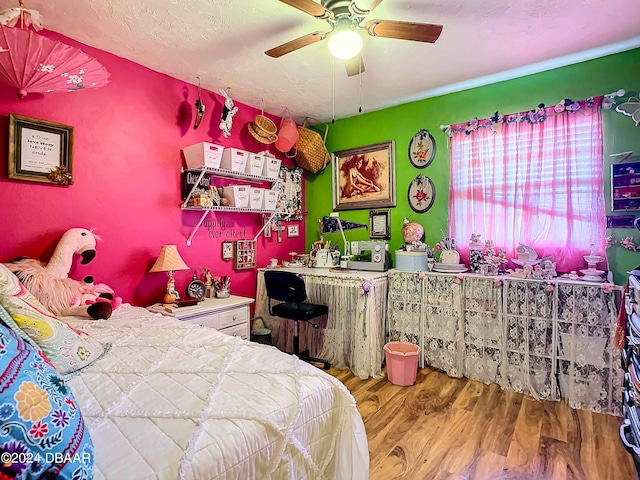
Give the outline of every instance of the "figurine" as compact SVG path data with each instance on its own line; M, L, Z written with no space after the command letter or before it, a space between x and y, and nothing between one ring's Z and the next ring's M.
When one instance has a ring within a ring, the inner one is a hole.
M212 275L209 269L205 268L205 274L204 272L205 282L205 296L208 298L213 298L214 296L214 291L212 287L213 284L212 279Z
M233 101L228 94L226 90L222 89L218 91L225 97L225 100L220 122L219 127L222 131L225 138L229 138L231 136L232 122L233 116L238 112L238 107L234 105Z

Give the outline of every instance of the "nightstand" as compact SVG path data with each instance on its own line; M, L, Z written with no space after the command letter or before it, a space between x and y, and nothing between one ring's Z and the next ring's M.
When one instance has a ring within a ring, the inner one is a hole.
M244 339L249 339L250 304L255 302L253 298L232 295L227 298L207 298L193 306L164 309L159 303L147 308L151 311L174 317L179 320L212 328L229 335L238 336Z

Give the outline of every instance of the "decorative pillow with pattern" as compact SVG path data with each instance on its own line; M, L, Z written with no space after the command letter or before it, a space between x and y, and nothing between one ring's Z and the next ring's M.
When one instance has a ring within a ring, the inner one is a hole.
M107 351L109 346L105 346L85 333L77 330L57 318L50 312L29 292L25 288L16 276L7 269L4 265L0 264L0 303L11 316L6 322L8 326L14 328L19 335L23 336L28 335L43 351L61 374L68 374L78 370L90 364L99 358Z
M94 459L92 442L76 402L64 381L42 353L27 343L15 332L0 322L0 479L12 479L59 478L85 480L91 479ZM9 316L0 305L0 317Z

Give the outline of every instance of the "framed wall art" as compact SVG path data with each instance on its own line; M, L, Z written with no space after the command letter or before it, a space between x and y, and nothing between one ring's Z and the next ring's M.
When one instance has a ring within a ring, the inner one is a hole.
M370 233L370 238L375 239L386 239L390 238L390 214L389 210L371 210L369 219L370 227L369 229Z
M414 178L409 185L407 196L410 207L417 213L424 213L432 207L435 199L435 187L433 181L428 177L421 174Z
M413 136L409 144L408 151L408 156L412 165L417 168L425 168L433 161L436 151L436 147L435 140L429 131L425 129L421 129Z
M299 225L297 224L287 225L287 236L290 238L299 236Z
M72 173L73 159L73 127L52 122L17 115L9 114L9 139L8 178L13 179L63 185L71 185L73 181Z
M234 253L233 242L229 241L225 241L223 242L222 243L222 259L226 261L232 260L234 257Z
M362 147L334 152L332 156L333 186L333 210L361 209L387 207L394 207L396 203L395 174L395 141L390 141Z

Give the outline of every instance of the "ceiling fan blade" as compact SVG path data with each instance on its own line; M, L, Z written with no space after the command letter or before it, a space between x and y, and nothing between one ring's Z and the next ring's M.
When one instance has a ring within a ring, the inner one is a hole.
M382 37L434 43L442 33L443 25L427 24L387 20L370 20L365 26L369 35Z
M377 7L383 0L353 0L350 6L351 11L361 18L367 15Z
M352 58L345 61L345 65L347 73L347 76L352 77L350 76L355 76L361 73L364 73L365 69L363 58L360 53Z
M277 58L301 48L312 44L322 40L326 37L327 33L318 31L303 36L275 47L265 52L265 54L273 58Z
M334 16L333 12L328 10L318 3L312 0L279 0L279 1L302 11L306 13L319 19L333 18Z

